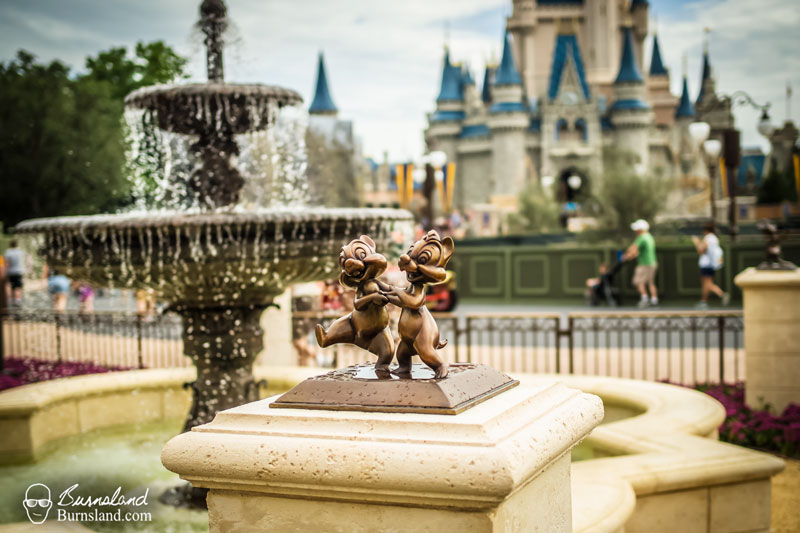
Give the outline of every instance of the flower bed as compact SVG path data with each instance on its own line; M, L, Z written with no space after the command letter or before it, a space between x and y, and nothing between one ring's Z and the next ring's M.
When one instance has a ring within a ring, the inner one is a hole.
M790 403L779 416L773 415L769 410L769 405L757 410L747 405L744 400L745 390L744 383L730 384L697 385L696 389L710 395L722 403L726 410L726 418L719 430L720 440L739 445L780 453L789 457L800 457L800 405Z
M4 360L5 373L0 374L0 391L27 384L32 383L66 377L130 369L123 367L107 367L88 362L75 362L69 361L61 362L29 358L8 358Z

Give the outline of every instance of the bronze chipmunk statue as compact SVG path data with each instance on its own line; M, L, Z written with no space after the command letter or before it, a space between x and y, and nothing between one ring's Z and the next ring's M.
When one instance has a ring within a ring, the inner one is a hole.
M425 364L435 371L435 378L445 378L448 373L448 366L436 351L446 345L448 341L440 342L438 325L425 305L426 284L440 282L446 278L446 266L454 251L454 240L450 237L440 238L436 230L431 230L421 239L412 245L408 253L401 256L398 263L400 270L405 272L410 285L406 289L390 286L378 281L381 289L385 292L389 302L402 308L398 326L400 340L395 353L399 366L394 373L410 373L412 365L412 355L418 355Z
M323 348L336 344L345 343L353 344L374 354L378 357L375 370L388 372L394 353L393 339L388 326L389 318L385 307L389 300L376 280L387 269L387 259L376 251L374 242L369 236L363 235L343 247L339 257L340 266L342 270L339 279L340 284L355 289L354 310L349 314L339 318L331 324L327 331L320 323L316 327L315 332L318 345Z

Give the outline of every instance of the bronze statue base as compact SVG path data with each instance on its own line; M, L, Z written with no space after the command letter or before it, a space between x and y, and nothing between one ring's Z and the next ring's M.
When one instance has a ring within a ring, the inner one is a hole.
M307 379L270 404L270 408L285 408L438 414L455 415L513 387L517 386L520 382L486 365L457 363L451 365L448 377L434 380L434 372L424 364L413 364L411 375L399 375L392 372L376 372L373 363L363 363L334 371Z

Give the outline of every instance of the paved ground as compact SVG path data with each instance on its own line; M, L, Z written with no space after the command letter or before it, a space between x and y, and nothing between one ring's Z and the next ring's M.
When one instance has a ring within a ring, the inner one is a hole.
M800 533L800 460L783 458L786 462L786 469L780 474L774 477L772 481L772 506L771 513L772 527L776 533Z

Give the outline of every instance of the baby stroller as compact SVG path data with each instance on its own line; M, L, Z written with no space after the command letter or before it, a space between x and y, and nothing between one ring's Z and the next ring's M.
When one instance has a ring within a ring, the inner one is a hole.
M598 281L590 290L589 298L591 306L597 306L604 302L610 307L622 306L622 299L620 291L615 282L615 277L622 267L623 263L618 256L616 263L600 274Z

